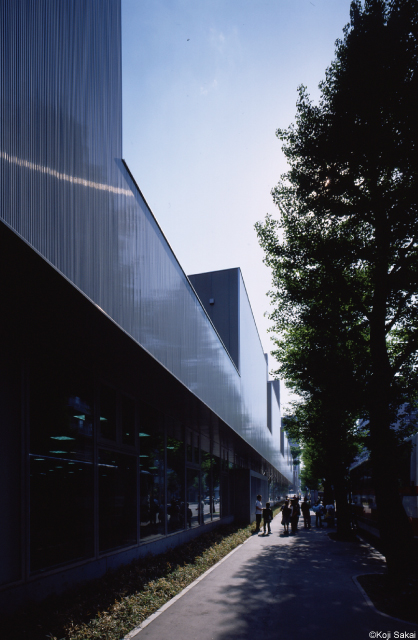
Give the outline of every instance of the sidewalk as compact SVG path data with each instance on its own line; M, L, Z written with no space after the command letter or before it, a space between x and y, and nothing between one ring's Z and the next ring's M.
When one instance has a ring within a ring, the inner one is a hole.
M400 622L380 614L368 603L352 577L361 574L384 571L384 559L374 549L365 544L335 542L329 538L327 529L299 529L297 535L284 536L279 516L272 522L272 535L255 535L142 629L128 636L131 640L247 640L281 638L288 640L311 639L359 640L389 636L369 634L391 632L391 637L415 637L395 634L415 633L416 625Z

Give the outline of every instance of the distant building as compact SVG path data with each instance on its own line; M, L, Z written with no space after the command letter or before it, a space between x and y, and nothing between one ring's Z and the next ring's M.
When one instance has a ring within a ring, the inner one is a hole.
M402 427L410 428L414 434L406 438L398 453L397 469L398 479L398 489L402 499L402 503L411 525L414 535L418 537L418 459L417 455L418 437L416 430L418 419L418 411L406 403L399 408L397 421L391 427L396 430ZM366 448L353 462L350 466L351 499L356 519L357 526L378 537L380 536L379 530L375 489L372 466L369 452ZM358 427L367 428L368 421L362 421Z
M224 521L253 521L255 495L261 492L264 501L286 494L293 477L287 442L281 429L278 383L267 382L267 366L239 268L187 278L145 201L122 156L121 51L120 0L2 0L0 7L1 38L0 101L0 262L1 268L0 447L0 607L7 610L30 598L41 598L149 552L155 553L182 542Z

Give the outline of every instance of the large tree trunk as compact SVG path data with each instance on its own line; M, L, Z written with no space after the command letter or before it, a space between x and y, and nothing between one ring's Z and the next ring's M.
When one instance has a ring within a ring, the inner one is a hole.
M338 473L335 478L334 483L334 490L336 503L337 523L337 531L338 537L345 539L352 536L351 521L351 507L348 501L348 493L345 473Z
M386 558L388 569L392 574L404 574L409 572L413 569L415 562L415 548L412 528L402 504L398 488L398 478L396 468L396 445L389 426L382 421L378 419L375 411L370 423L370 430L372 439L371 454L372 471L375 490L379 530L384 554Z
M404 509L398 489L398 481L396 465L396 457L397 445L395 433L391 427L391 404L393 377L386 342L386 307L389 288L387 259L389 242L389 233L386 216L382 214L376 218L376 234L377 256L374 277L374 292L370 326L371 380L369 400L370 432L370 445L373 481L375 489L379 529L389 571L393 574L404 574L411 570L414 556L413 532Z

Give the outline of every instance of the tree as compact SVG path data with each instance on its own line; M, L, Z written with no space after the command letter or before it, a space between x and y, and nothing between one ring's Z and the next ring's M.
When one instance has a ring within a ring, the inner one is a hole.
M307 446L305 446L302 452L303 467L300 472L299 478L300 477L302 492L309 490L314 491L318 491L322 486L322 476L321 471L316 471L315 464L315 460L314 456L316 452L315 448L313 451Z
M412 535L397 489L394 454L400 436L392 427L401 403L415 399L417 385L418 309L418 121L416 114L418 87L418 0L366 0L364 6L357 0L351 3L350 22L344 30L344 38L336 42L336 55L320 85L321 97L317 106L312 103L305 87L300 87L295 125L277 131L290 167L272 193L281 215L280 223L270 217L256 228L266 253L266 263L272 267L275 332L280 332L279 349L288 353L287 369L293 360L285 343L295 330L301 332L307 317L314 327L316 318L330 318L335 344L342 348L346 346L352 360L353 387L358 395L356 411L362 411L369 422L369 443L379 517L379 525L389 569L395 571L410 566ZM338 398L345 407L346 395L340 386ZM304 374L301 367L297 374L301 380Z
M302 458L307 470L307 474L311 480L311 489L316 488L317 480L322 479L325 492L324 497L327 503L336 500L338 513L337 524L337 531L340 538L346 538L351 536L351 519L350 506L348 502L349 487L348 476L348 469L359 449L362 434L350 415L346 414L340 395L312 393L309 397L305 397L304 402L294 405L294 414L285 422L290 436L298 439L303 444Z

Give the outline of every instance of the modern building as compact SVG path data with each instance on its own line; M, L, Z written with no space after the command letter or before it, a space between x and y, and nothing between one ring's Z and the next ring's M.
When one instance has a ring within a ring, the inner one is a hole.
M160 552L225 521L253 521L255 494L274 499L286 493L293 474L281 425L278 382L268 382L267 365L239 268L186 277L122 157L120 0L0 0L0 266L0 341L0 608L9 610L27 599L44 597L146 553Z

